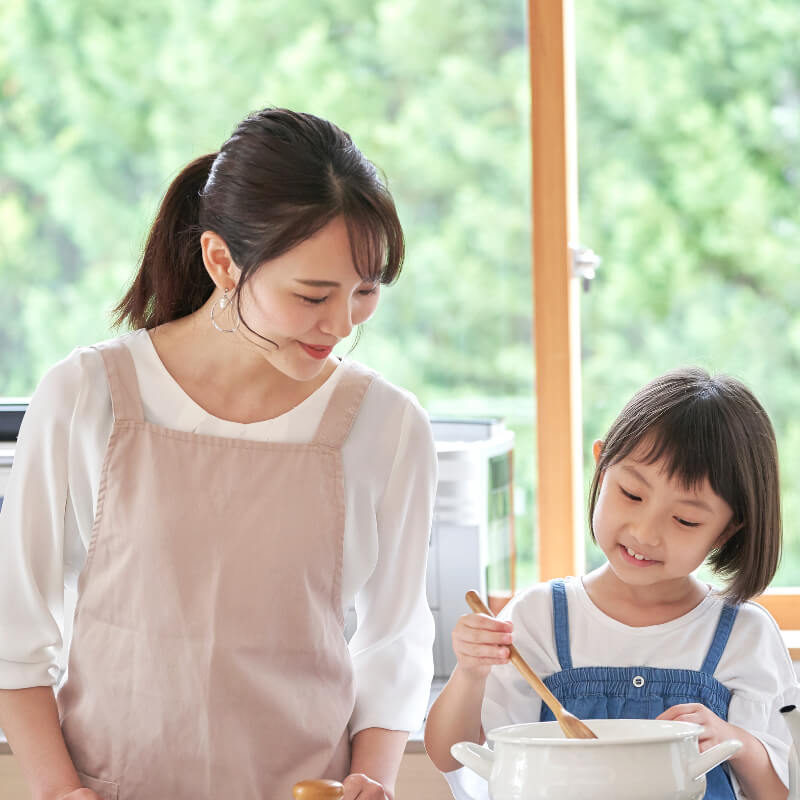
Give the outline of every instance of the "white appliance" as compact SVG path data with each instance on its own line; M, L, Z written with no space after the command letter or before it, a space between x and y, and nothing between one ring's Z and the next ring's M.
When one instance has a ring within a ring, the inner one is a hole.
M450 420L433 418L432 425L438 457L439 475L432 526L427 579L428 601L435 619L434 670L436 678L447 678L456 664L451 642L451 633L460 616L469 611L465 601L465 593L472 588L484 598L495 613L510 597L514 589L513 448L514 435L501 420Z

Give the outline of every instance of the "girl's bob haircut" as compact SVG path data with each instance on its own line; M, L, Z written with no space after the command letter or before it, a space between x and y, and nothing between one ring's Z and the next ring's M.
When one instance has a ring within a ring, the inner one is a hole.
M742 602L763 593L773 578L780 560L782 533L777 446L772 425L766 412L750 390L739 381L727 375L710 375L700 368L682 368L667 373L650 382L636 393L612 424L604 440L590 488L589 505L589 525L594 540L592 523L602 475L606 469L627 457L640 445L644 446L643 463L652 464L662 460L670 479L678 479L689 490L707 479L712 490L730 506L738 529L722 547L711 552L707 562L716 574L726 580L725 596L732 602Z

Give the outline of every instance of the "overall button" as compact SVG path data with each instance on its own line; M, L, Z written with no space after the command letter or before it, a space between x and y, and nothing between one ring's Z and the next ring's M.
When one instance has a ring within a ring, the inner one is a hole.
M643 687L645 683L645 679L642 676L638 675L633 678L632 682L635 687L639 688Z

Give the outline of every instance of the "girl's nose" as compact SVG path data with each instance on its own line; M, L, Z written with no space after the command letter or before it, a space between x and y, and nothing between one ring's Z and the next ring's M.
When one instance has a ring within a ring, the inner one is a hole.
M632 536L635 542L639 543L643 548L655 546L661 541L661 535L657 523L653 522L647 522L643 520L632 529Z

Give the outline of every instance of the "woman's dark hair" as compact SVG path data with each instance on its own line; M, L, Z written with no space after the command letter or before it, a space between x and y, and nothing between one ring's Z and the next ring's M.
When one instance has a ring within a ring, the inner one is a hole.
M683 368L665 374L649 383L635 394L613 423L604 440L589 492L589 525L594 539L592 523L602 478L606 469L627 457L641 444L648 448L642 455L643 463L651 464L663 459L670 479L677 477L689 489L707 480L712 490L732 508L734 524L741 526L721 548L713 550L708 559L709 566L720 576L729 580L724 594L733 602L741 602L763 593L774 576L780 560L782 533L777 445L772 425L766 412L749 389L736 379L725 375L711 375L699 368Z
M168 188L148 237L137 273L129 290L114 311L116 324L150 328L186 315L200 308L215 289L203 263L199 236L208 229L224 239L232 258L242 272L236 293L263 262L278 257L314 234L335 218L342 216L347 226L354 264L361 278L386 284L393 282L400 272L404 255L404 237L392 197L375 167L353 143L348 134L329 122L314 115L269 107L246 117L217 153L205 155L188 164Z

